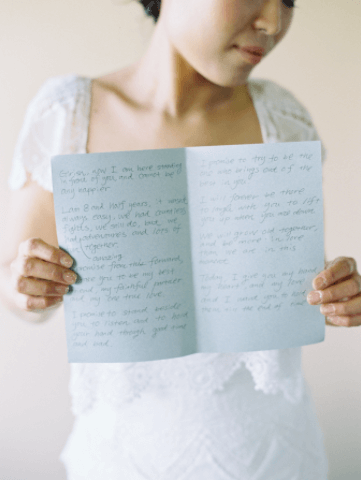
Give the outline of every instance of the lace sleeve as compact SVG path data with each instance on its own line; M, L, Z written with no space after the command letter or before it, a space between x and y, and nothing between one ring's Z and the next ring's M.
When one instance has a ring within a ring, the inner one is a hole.
M301 109L304 116L305 125L307 126L306 131L306 135L305 140L308 141L317 141L317 140L321 142L321 156L322 164L323 164L327 156L327 150L322 140L319 135L312 118L310 114L303 105L294 98L296 100L299 107Z
M310 129L309 134L310 136L308 140L310 141L314 141L317 140L321 141L321 153L322 165L326 159L327 155L327 150L323 142L319 136L316 128L312 122L311 118L310 116L310 120L312 124L312 128Z
M77 75L63 75L61 76L51 77L43 83L28 105L25 114L23 123L16 142L10 174L8 180L9 188L14 190L22 187L26 182L28 175L41 186L45 189L52 192L51 161L52 155L70 153L69 134L77 98L74 91L77 87Z
M319 135L314 123L312 117L306 108L291 91L271 80L267 80L262 82L266 90L265 101L272 112L271 116L277 116L277 120L274 124L278 125L277 132L278 141L314 141L319 140L321 143L321 152L322 164L327 156L327 150Z

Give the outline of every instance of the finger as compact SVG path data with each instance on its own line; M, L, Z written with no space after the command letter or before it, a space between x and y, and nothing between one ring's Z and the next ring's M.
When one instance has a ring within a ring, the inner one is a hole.
M15 281L15 289L20 293L28 295L37 296L57 296L66 294L69 290L69 286L58 283L52 282L53 281L42 280L20 276Z
M330 322L328 317L325 317L325 321L326 325L327 325L335 327L339 327L341 326L334 323Z
M64 267L61 267L55 264L32 257L18 257L16 267L19 274L24 277L33 277L47 280L51 280L54 282L68 285L76 282L77 276L74 272Z
M20 293L18 293L15 299L17 304L21 309L26 311L43 310L50 308L62 302L62 297L51 297L31 296Z
M42 239L38 238L31 238L19 244L19 254L23 256L33 257L37 257L48 262L53 263L64 266L70 268L73 263L73 259L66 253L62 250L46 243Z
M324 290L313 291L308 294L307 301L314 305L324 303L329 303L333 302L338 301L345 297L353 297L357 295L361 292L361 277L358 275L354 275L352 278L341 283L329 287Z
M361 315L361 293L355 297L346 301L324 304L321 305L320 310L323 315L332 316L342 316Z
M361 324L361 315L357 315L353 316L337 316L327 317L329 321L333 324L338 326L351 327L360 326Z
M356 272L357 268L355 259L348 257L340 257L329 264L328 268L322 271L313 281L313 289L318 290L323 289L333 284L339 280L346 277L350 276L354 272Z

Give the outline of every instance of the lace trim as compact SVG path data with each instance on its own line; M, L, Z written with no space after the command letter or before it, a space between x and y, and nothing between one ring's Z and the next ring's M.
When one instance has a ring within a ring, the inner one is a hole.
M74 415L86 413L99 401L105 401L117 409L140 398L147 391L157 392L163 395L170 391L178 391L180 396L185 390L188 395L208 395L224 391L232 380L234 375L244 366L251 374L255 385L255 389L267 394L275 395L281 393L291 403L300 403L305 393L305 386L301 363L301 348L227 354L221 353L205 354L201 353L182 357L151 362L142 362L122 364L71 364L71 380L69 388L72 399L72 411Z

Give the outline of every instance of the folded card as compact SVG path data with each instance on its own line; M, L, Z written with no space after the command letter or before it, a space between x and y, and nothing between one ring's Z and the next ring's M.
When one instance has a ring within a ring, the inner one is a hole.
M240 352L295 347L324 341L325 321L318 308L307 303L306 296L312 289L312 280L324 267L322 174L320 141L301 142L208 146L83 154L59 155L52 158L52 172L55 214L59 246L73 257L78 280L64 298L65 323L69 362L132 362L165 359L203 352Z

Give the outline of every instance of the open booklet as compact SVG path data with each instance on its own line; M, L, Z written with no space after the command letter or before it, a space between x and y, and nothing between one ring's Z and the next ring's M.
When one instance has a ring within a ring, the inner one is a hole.
M321 155L321 141L228 145L52 156L52 174L56 222L59 246L73 257L78 280L64 298L66 335L69 362L132 362L165 359L203 352L239 352L296 347L323 341L325 336L325 320L318 307L309 305L306 300L307 293L312 290L312 280L324 267L323 211Z

